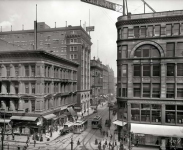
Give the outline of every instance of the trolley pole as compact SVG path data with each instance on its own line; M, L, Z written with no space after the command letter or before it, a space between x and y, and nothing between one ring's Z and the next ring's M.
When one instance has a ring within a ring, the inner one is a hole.
M111 121L110 116L110 103L109 105L109 130L110 128L111 122L110 119Z

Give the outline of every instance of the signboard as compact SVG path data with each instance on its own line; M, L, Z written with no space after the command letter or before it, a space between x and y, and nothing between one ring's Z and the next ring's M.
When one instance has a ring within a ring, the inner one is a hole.
M89 31L94 31L94 26L88 26L90 27L86 27L86 31L88 32Z
M121 5L114 3L104 0L82 0L80 1L84 2L98 6L108 9L119 12L122 12L122 5Z

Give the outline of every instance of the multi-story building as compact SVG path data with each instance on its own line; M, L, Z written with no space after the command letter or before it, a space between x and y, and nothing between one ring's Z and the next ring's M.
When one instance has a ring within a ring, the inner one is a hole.
M152 145L161 144L161 149L164 150L166 145L170 145L174 142L177 147L181 147L183 134L183 77L183 11L174 11L160 12L145 14L141 14L122 16L119 17L116 25L118 33L117 46L118 46L117 65L118 72L117 79L117 101L119 109L118 116L118 120L114 122L118 126L119 139L123 133L120 127L127 123L128 129L135 134L135 139L139 139L139 143L142 144Z
M108 87L109 89L108 85L109 86L108 82L109 76L108 67L106 65L102 64L103 68L103 76L102 74L103 80L102 79L103 85L103 96L105 100L107 97L109 92Z
M110 100L113 100L114 98L115 93L114 92L115 87L114 78L114 72L112 68L109 67L111 66L107 65L108 69L108 91Z
M95 59L95 58L94 56L93 60L89 60L92 62L90 62L91 72L90 70L91 76L90 74L91 79L90 84L91 82L91 100L90 102L92 107L96 107L97 109L98 104L100 104L102 98L103 90L103 75L102 77L103 73L103 67L101 61L99 59Z
M51 28L43 22L39 22L38 24L37 22L37 31L36 28L36 23L34 30L28 30L12 31L0 32L0 39L8 42L12 44L17 45L25 49L29 49L30 50L34 49L43 50L61 57L69 59L78 63L79 63L78 73L77 78L78 76L77 90L78 88L77 99L77 104L75 108L76 109L80 109L77 111L85 111L89 109L90 103L89 105L90 99L90 63L91 41L90 37L88 34L81 26L73 26L55 28Z
M13 50L9 51L3 47L0 52L0 56L1 60L0 65L0 107L1 117L0 122L7 123L11 122L14 131L23 134L31 134L35 132L41 132L42 129L44 133L47 129L51 130L55 126L62 125L69 119L74 119L69 117L73 112L72 108L77 102L77 73L79 64L75 62L62 58L42 50ZM70 115L68 111L72 113Z

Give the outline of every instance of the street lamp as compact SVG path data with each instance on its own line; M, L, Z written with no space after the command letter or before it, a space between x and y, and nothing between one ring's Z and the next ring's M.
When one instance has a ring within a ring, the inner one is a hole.
M4 110L4 127L2 127L1 133L2 135L1 139L2 143L2 148L1 149L3 150L4 149L4 145L3 144L4 138L5 126L5 109L0 109L3 110Z

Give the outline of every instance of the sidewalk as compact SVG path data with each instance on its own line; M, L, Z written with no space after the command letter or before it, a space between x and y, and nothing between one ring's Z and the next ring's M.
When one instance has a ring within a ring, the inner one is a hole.
M14 142L21 143L26 143L27 139L27 136L21 135L15 135L14 138L16 140L12 140L12 135L9 135L7 139L7 135L4 136L4 140L5 142L9 142L12 143L10 142L16 143ZM47 135L43 134L43 140L42 142L38 141L36 141L36 144L45 144L51 142L56 139L60 136L60 130L64 128L63 127L59 127L57 131L53 131L52 134L52 138L51 136L49 141L48 142L46 136ZM89 116L94 113L93 112L93 111L90 107L89 112L89 113L87 112L82 115L85 117ZM31 135L29 144L34 144L34 140L32 140L32 136ZM1 138L1 134L0 136Z

